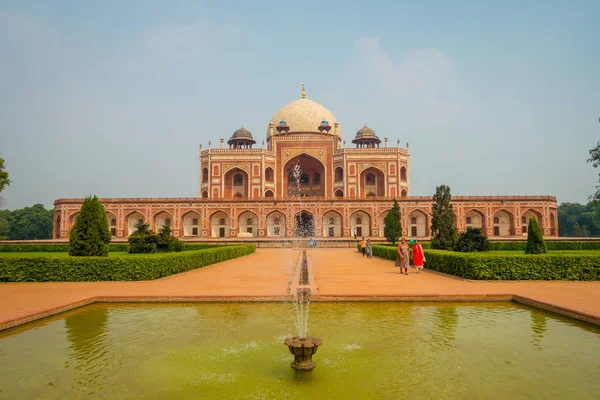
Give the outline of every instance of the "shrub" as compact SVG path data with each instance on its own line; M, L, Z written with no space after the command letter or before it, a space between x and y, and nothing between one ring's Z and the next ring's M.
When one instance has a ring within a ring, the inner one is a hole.
M84 199L80 212L75 219L74 225L70 233L69 246L69 254L72 256L108 256L108 244L110 243L111 235L108 226L108 222L104 208L96 196L92 197L91 196Z
M0 281L7 282L51 282L100 281L128 281L151 280L199 268L211 264L239 257L253 253L256 247L253 243L252 244L232 245L187 252L157 254L138 257L75 257L60 258L50 257L32 257L0 258Z
M528 236L527 243L525 251L526 254L542 254L547 253L547 248L544 241L542 233L538 225L536 218L532 217L529 219L528 230Z
M487 236L483 233L481 228L467 227L466 231L460 234L458 237L454 250L460 252L474 252L489 251L490 245Z
M401 214L398 203L396 199L394 199L394 203L392 208L388 212L385 218L384 233L385 238L392 244L395 245L396 242L400 237L402 233Z
M154 232L149 229L149 224L143 223L139 223L135 225L136 230L129 236L128 241L130 245L129 249L129 253L135 254L138 253L153 253L157 251L157 236Z
M182 251L183 247L182 243L179 239L171 237L172 231L170 226L166 225L161 228L156 238L157 250L165 252L172 251Z
M463 278L477 280L574 280L591 281L600 280L600 255L552 254L532 255L518 254L512 255L488 253L459 253L435 250L426 250L427 268L441 272L458 276Z
M431 227L431 232L433 235L431 242L431 248L438 249L449 250L453 249L456 239L456 229L454 224L455 216L452 204L450 204L451 199L450 188L444 184L436 188L436 192L433 197Z

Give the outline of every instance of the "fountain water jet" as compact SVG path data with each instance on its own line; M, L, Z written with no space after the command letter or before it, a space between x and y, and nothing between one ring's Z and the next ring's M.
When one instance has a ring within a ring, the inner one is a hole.
M310 302L310 296L311 292L310 288L306 250L303 250L301 256L298 274L298 285L297 289L294 293L294 304L296 315L295 322L297 333L296 337L285 339L284 343L289 349L290 353L294 355L294 360L291 364L292 368L298 371L309 371L315 368L316 364L312 359L318 348L322 343L322 339L307 336L308 330L308 321Z

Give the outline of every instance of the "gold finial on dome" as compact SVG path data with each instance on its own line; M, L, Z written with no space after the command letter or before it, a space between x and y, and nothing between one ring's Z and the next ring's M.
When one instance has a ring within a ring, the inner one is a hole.
M306 98L305 87L304 82L302 85L302 91L301 98L304 99Z

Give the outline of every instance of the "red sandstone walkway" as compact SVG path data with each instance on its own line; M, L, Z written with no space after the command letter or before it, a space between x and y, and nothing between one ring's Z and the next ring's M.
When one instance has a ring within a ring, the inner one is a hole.
M255 254L154 281L138 282L27 283L0 283L0 330L31 320L100 299L109 300L159 299L164 301L226 299L249 300L280 300L287 296L292 272L299 254L297 250L257 249ZM413 272L408 276L400 275L392 262L378 258L366 259L353 249L308 249L309 264L314 274L317 288L312 288L316 299L326 300L338 298L351 299L401 299L428 298L435 299L495 297L509 299L514 295L545 304L546 308L558 307L561 312L569 314L570 310L584 315L585 319L600 324L600 282L474 282L425 271L418 275Z

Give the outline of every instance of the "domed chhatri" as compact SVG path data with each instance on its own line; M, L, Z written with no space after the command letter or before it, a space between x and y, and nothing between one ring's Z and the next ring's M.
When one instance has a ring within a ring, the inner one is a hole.
M252 148L252 145L256 143L253 138L252 133L243 127L235 131L232 136L227 143L234 149L239 148Z
M379 138L375 133L373 129L369 128L366 124L364 127L358 130L356 134L355 139L351 141L358 146L356 147L378 147L381 142Z
M270 119L271 123L267 126L267 140L272 134L277 135L282 133L278 128L282 123L277 124L277 121L283 121L288 129L284 133L322 133L321 126L322 122L326 122L332 127L328 134L336 135L341 140L342 133L336 118L329 110L322 105L314 101L307 99L303 88L302 97L286 105L282 108ZM270 128L274 126L276 130Z

